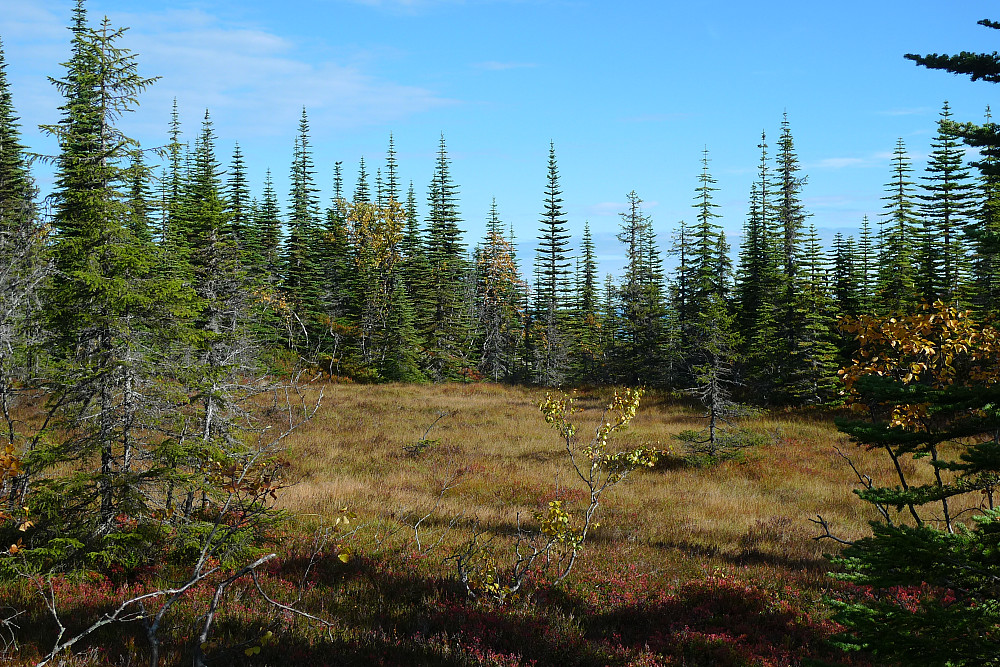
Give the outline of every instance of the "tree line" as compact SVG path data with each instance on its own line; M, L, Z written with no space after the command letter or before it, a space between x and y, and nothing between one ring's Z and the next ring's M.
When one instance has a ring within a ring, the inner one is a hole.
M304 108L294 142L288 196L282 201L268 172L261 192L252 194L240 144L223 168L208 111L192 140L186 140L175 101L163 149L145 150L114 126L119 116L136 108L136 96L155 80L140 77L135 59L118 45L121 30L86 28L82 2L73 28L75 48L64 78L54 82L66 100L59 123L43 128L58 138L55 191L41 201L33 184L6 77L0 67L0 209L5 234L19 233L33 244L28 272L51 267L45 278L23 282L35 291L8 296L25 305L10 326L8 354L27 373L83 345L78 317L95 318L88 272L99 265L106 279L126 285L141 265L150 294L131 288L104 294L108 318L148 318L162 328L181 322L194 323L219 346L238 332L253 339L258 360L274 370L305 362L331 375L362 381L493 381L556 385L610 383L684 389L696 383L707 361L724 367L737 393L772 404L823 403L837 395L836 370L849 362L855 343L836 328L839 317L906 312L939 299L992 315L1000 288L1000 263L988 240L998 224L997 155L988 148L970 165L945 102L925 170L918 177L902 139L895 146L878 223L863 219L857 236L835 235L831 249L824 248L801 196L807 180L801 171L787 114L772 147L762 132L759 160L739 247L733 252L719 222L708 150L703 154L693 199L693 222L681 222L663 247L637 193L629 193L618 236L627 258L622 276L599 276L594 242L587 223L575 252L562 197L555 148L551 143L533 261L517 257L513 228L503 223L495 200L486 216L486 234L471 248L463 237L463 220L443 134L420 218L415 184L404 186L391 134L384 160L374 167L360 160L353 192L346 192L342 161L334 165L332 202L321 204L307 112ZM163 332L169 348L186 334ZM674 257L674 270L664 270L664 253ZM15 242L8 252L26 255Z

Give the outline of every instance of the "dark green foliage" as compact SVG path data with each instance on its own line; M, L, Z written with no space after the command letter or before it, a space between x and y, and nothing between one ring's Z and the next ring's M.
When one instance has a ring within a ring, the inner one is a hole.
M857 248L853 237L845 237L838 231L833 238L831 287L833 299L838 313L843 315L854 316L861 314L860 301L862 297L861 269L858 265L859 261Z
M872 535L852 543L833 560L843 568L838 577L859 585L835 600L837 619L851 631L841 637L842 646L869 650L881 661L945 666L997 664L1000 568L996 558L1000 535L1000 518L994 506L994 489L1000 477L1000 414L996 409L1000 396L996 381L997 331L970 320L964 313L938 305L909 316L847 322L847 329L863 336L858 361L844 370L851 401L871 418L866 421L839 421L837 426L859 445L887 456L896 479L880 485L856 470L864 486L855 493L878 514ZM951 352L946 356L933 353L940 349Z
M0 222L5 226L12 224L16 226L15 221L26 213L30 214L33 207L34 189L29 170L28 160L25 148L21 143L20 130L6 76L6 64L1 41L0 43Z
M575 380L584 383L597 383L601 381L607 360L602 344L604 336L601 319L599 297L600 286L598 282L596 254L589 223L585 223L581 246L581 257L578 263L576 281L576 295L572 318L574 346L572 352Z
M175 259L182 262L186 249L184 242L186 234L178 217L180 202L184 181L184 163L187 157L186 148L179 140L182 133L177 102L174 98L169 127L169 142L166 147L168 164L162 182L161 224L158 236L159 245L164 249L170 263ZM176 267L172 267L176 271L181 270Z
M931 145L932 150L923 184L921 229L918 237L919 241L915 255L917 268L916 287L919 296L929 303L939 299L949 302L960 299L968 278L969 268L965 229L969 226L974 214L974 185L964 161L964 151L960 145L959 138L951 129L951 115L949 105L945 101L938 124L938 132Z
M855 266L858 278L858 305L859 313L869 313L873 312L877 270L876 257L876 249L873 244L873 240L868 216L863 216L862 225L858 239Z
M929 55L905 54L906 58L931 69L941 69L952 73L968 75L972 81L981 80L993 83L1000 82L1000 56L995 52L991 54L963 52L956 55L930 54ZM1000 29L1000 23L983 18L978 24L991 29Z
M731 279L731 261L728 256L728 247L721 226L714 221L720 217L714 210L719 207L713 201L716 181L708 171L708 149L704 149L702 161L702 171L699 177L694 206L697 211L697 224L691 232L693 249L690 261L691 269L690 309L694 312L702 312L706 307L709 299L713 294L724 301L729 292Z
M980 205L973 223L966 229L972 248L972 302L977 311L985 315L995 315L1000 309L1000 229L1000 161L1000 145L980 147L981 159L975 163L980 169ZM992 123L990 108L986 109L985 125Z
M113 125L120 115L131 110L134 97L153 82L138 75L134 55L116 44L125 31L111 28L106 19L96 31L87 27L84 6L79 2L74 13L73 48L65 79L53 81L66 99L59 124L48 128L59 139L52 252L59 278L45 288L46 320L50 335L46 348L52 359L52 379L49 385L51 413L70 436L34 449L25 466L34 474L63 462L99 461L99 465L35 483L42 520L35 540L67 536L81 537L89 550L98 552L107 545L102 538L115 533L118 513L146 521L150 513L150 490L168 483L162 454L170 439L164 437L164 404L178 400L161 382L160 373L171 365L163 358L172 341L184 339L177 322L189 313L193 295L175 279L163 276L154 245L133 233L130 207L125 196L134 144Z
M417 210L415 193L412 180L408 188L405 207L406 217L406 225L400 245L401 259L401 277L410 296L415 295L420 281L426 270L424 248L424 244Z
M466 298L470 273L461 231L457 197L458 191L450 176L450 163L443 134L439 144L435 169L428 195L428 212L425 222L423 256L426 268L414 287L414 302L417 312L417 333L424 347L421 363L427 375L434 380L447 380L465 379L474 362L470 357L473 329L472 321Z
M773 203L772 180L767 153L766 137L762 133L757 181L752 186L750 198L750 210L744 225L744 233L736 276L735 298L737 330L745 333L743 350L745 359L744 376L751 393L765 400L772 396L780 376L783 343L779 337L777 308L781 279L779 267L778 239L775 232Z
M795 150L789 122L786 113L783 117L776 158L777 165L775 183L775 191L776 199L774 211L776 236L781 239L780 250L785 289L792 291L784 297L786 312L794 299L794 292L798 270L803 260L803 245L801 236L805 229L805 221L807 214L801 201L801 190L807 179L799 175L799 163Z
M794 308L789 315L794 333L793 345L790 349L787 369L782 391L791 397L796 404L817 404L826 402L833 398L838 388L837 377L837 351L834 341L834 309L826 291L825 280L826 269L814 226L810 226L804 245L805 259L799 267L794 294Z
M886 194L883 198L886 203L880 224L879 241L879 267L876 285L875 305L877 312L884 313L910 310L917 302L914 268L914 248L918 221L915 211L915 198L914 185L910 178L912 167L903 141L900 137L893 154L892 163L892 179L885 187Z
M362 156L359 162L359 170L355 190L353 196L353 203L369 203L372 201L364 157Z
M569 234L562 202L554 144L550 142L546 188L544 194L544 204L535 259L535 289L533 294L529 345L533 351L534 381L545 386L556 386L565 382L569 375L570 333L566 322L570 297L570 283Z
M413 323L415 318L408 294L403 283L398 277L393 283L389 310L385 330L387 337L385 344L386 352L380 364L380 374L386 381L410 383L425 382L427 378L420 369L416 330Z
M315 254L318 244L319 206L309 131L308 117L303 107L296 139L291 171L291 185L287 236L284 249L284 262L285 266L284 287L295 298L306 317L313 318L319 308L319 293L320 289L319 272Z
M246 169L240 147L238 142L235 146L229 172L226 191L226 209L228 216L228 232L236 241L242 257L247 264L254 264L260 261L253 252L259 241L253 237L254 228L252 222L251 198L247 181Z
M146 167L142 151L137 148L131 153L131 163L128 168L129 193L128 200L129 220L128 225L135 238L144 243L151 243L153 239L151 228L152 222L150 218L152 209L149 182L151 177L150 170Z
M975 529L962 528L954 535L926 526L891 526L875 524L872 536L854 543L844 557L836 559L849 571L842 578L865 586L857 594L834 602L838 620L852 629L852 634L839 638L838 643L848 650L867 649L880 658L910 664L952 666L983 666L1000 664L997 654L1000 643L995 631L1000 621L1000 591L992 581L997 573L995 555L1000 547L1000 513L990 509L977 518Z
M550 143L547 180L544 196L544 208L538 238L539 242L536 254L536 268L537 282L535 292L535 310L549 318L554 319L567 303L569 290L570 261L568 257L570 236L563 210L554 145Z
M939 127L939 133L962 139L967 144L980 150L981 159L973 161L972 165L979 169L984 179L983 205L979 212L977 223L967 228L974 246L974 285L972 301L988 312L995 308L994 278L996 249L1000 244L1000 237L995 229L994 195L991 184L1000 176L1000 166L996 158L1000 145L1000 127L992 121L987 110L987 118L981 126L971 123L956 123L948 119ZM997 53L973 53L964 51L956 55L931 54L927 55L908 54L904 56L921 66L969 76L972 81L980 80L997 83ZM1000 29L1000 23L984 18L978 24L991 29Z
M616 374L624 382L632 386L662 384L666 335L666 305L663 270L650 217L643 213L639 196L633 191L627 195L629 210L622 213L618 240L625 245L626 255L625 274L617 294L620 311L619 328L614 365Z
M393 137L390 132L386 158L385 180L383 191L383 197L387 202L390 201L401 203L398 169Z
M259 282L265 285L275 286L280 283L282 275L282 266L280 252L282 238L280 210L269 169L265 175L263 198L254 213L252 224L253 231L250 236L254 241L254 251L251 256L257 261L253 264L258 270Z

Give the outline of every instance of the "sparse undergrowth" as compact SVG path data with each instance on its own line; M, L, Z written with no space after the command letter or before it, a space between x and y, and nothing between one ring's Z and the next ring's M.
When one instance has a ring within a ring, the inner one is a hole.
M267 564L259 583L277 601L294 597L308 565L313 533L349 507L363 524L349 546L353 557L345 564L334 550L319 553L309 574L300 608L334 622L328 629L279 613L257 596L245 595L249 581L233 587L216 623L217 631L205 652L211 664L449 665L768 665L865 664L863 657L850 660L825 642L835 628L821 599L832 583L824 574L829 569L808 519L820 511L846 535L864 533L867 519L852 497L850 473L832 447L843 440L823 414L791 412L755 418L749 428L778 437L748 449L740 457L705 468L664 464L635 474L627 484L610 490L573 575L557 586L538 572L506 603L470 599L447 560L478 529L489 528L499 565L514 545L518 514L532 518L556 499L571 512L586 508L586 494L568 466L562 445L537 412L544 391L484 385L327 386L325 408L289 440L286 457L296 484L278 497L294 519L283 532L271 535L280 557ZM64 615L81 624L142 587L153 587L170 573L161 564L128 578L105 572L56 583ZM22 614L13 620L17 645L6 645L13 664L32 664L47 651L54 629L36 593L24 581L4 584L3 603ZM666 450L676 433L698 426L698 413L653 394L642 407L620 442L621 450L657 443ZM100 631L67 664L143 664L144 641L139 627L120 623ZM163 664L180 664L195 638L184 634L213 586L208 582L165 623ZM580 426L598 423L610 391L579 392ZM434 426L435 444L415 456L406 450L443 411L449 414ZM856 452L856 463L875 475L885 474L865 452Z

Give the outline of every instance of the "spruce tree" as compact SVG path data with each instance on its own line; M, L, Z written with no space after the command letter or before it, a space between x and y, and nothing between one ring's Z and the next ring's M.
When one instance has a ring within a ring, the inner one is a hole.
M0 451L9 452L8 446L20 457L29 446L28 439L15 408L20 402L20 396L33 386L36 373L35 354L41 332L38 323L37 301L39 288L48 271L45 230L34 201L34 189L25 148L21 143L19 127L11 93L7 82L2 44L0 44L0 421ZM0 498L0 503L6 502L8 516L28 504L25 494L31 481L27 469L22 469L2 489L8 492L7 498Z
M401 277L408 292L412 299L416 293L420 281L426 270L425 258L423 253L424 245L416 203L416 197L412 180L408 187L405 206L406 218L406 226L400 248L402 256Z
M299 124L291 170L291 183L287 237L285 247L285 289L308 317L313 317L319 308L319 269L316 265L315 252L318 244L319 206L306 110L303 108Z
M765 401L772 396L779 377L782 364L787 357L782 355L784 342L779 336L778 307L782 280L779 245L773 202L773 185L767 151L766 135L762 132L760 145L761 153L758 170L758 179L751 187L750 209L744 225L744 235L737 272L735 294L737 306L737 330L744 333L742 354L745 367L744 375L752 393Z
M25 148L21 142L20 128L13 104L6 73L6 65L2 42L0 42L0 220L4 227L11 226L16 227L24 214L31 214L34 207L34 186L30 175L28 159Z
M228 232L234 238L242 255L248 263L252 261L251 249L256 245L256 240L250 237L253 231L251 221L250 196L245 164L240 146L236 142L228 175L226 191L226 205L228 216Z
M371 197L370 188L368 182L368 176L363 155L359 161L359 167L355 190L353 196L353 201L355 204L362 203L367 203L371 201Z
M535 295L536 310L554 321L565 305L569 289L570 262L568 256L570 235L567 229L567 222L563 209L554 144L550 143L548 163L547 181L544 196L544 206L538 238L539 242L536 254L536 265L538 273Z
M976 164L980 169L979 187L981 203L974 221L967 230L972 249L972 303L980 314L987 316L996 315L1000 310L1000 247L996 244L1000 236L1000 146L984 146L980 148L981 158ZM991 110L987 107L984 125L988 126L992 123Z
M283 280L283 268L281 258L282 234L282 224L279 205L270 170L268 169L265 175L263 191L263 198L258 208L253 222L254 230L253 237L257 242L257 253L260 258L260 282L267 285L276 286Z
M693 298L695 273L692 264L692 243L690 230L685 220L681 220L673 233L673 241L669 252L677 259L670 291L672 311L674 315L679 345L672 350L680 358L685 358L687 342L690 338L690 329L696 319Z
M951 129L951 114L949 105L945 101L942 111L923 183L922 206L922 222L917 253L917 291L928 304L939 299L949 302L961 299L963 289L968 279L969 265L965 231L974 217L975 201L975 185L964 162L964 151L957 136Z
M611 273L605 275L601 297L599 315L601 337L599 347L605 357L605 377L610 379L614 382L618 382L620 378L614 363L619 354L620 321L618 305L618 288Z
M415 296L418 334L424 346L422 362L429 377L436 380L465 378L472 363L469 358L473 325L464 300L467 277L469 270L461 235L456 186L452 181L445 139L441 134L435 168L428 195L428 212L425 223L423 256L427 269L415 288Z
M585 222L581 245L581 255L577 272L575 301L572 320L575 324L573 332L574 343L573 352L574 378L578 381L588 383L598 383L605 360L601 342L602 337L599 296L600 286L598 282L596 253L589 222Z
M853 237L844 237L842 233L838 232L834 235L832 254L832 295L838 314L848 316L855 317L861 313L861 293L860 268L858 264L858 253Z
M390 132L386 158L385 180L384 187L384 196L387 200L402 203L400 195L400 189L397 162L393 136Z
M480 373L486 378L496 382L510 378L515 371L516 355L523 327L520 305L522 282L518 274L513 246L504 232L494 198L487 221L486 237L478 250L476 264L477 276L478 350L480 355L478 366Z
M716 181L709 172L708 165L709 161L707 148L704 148L702 159L702 170L699 176L694 205L697 211L696 225L692 232L692 248L691 269L692 273L691 308L695 313L705 310L709 295L714 294L721 298L726 288L725 284L720 284L719 255L719 245L722 232L721 226L714 222L720 217L715 211L718 207L712 200L712 193L718 191L714 186Z
M203 448L235 454L240 450L234 426L244 397L239 387L243 378L252 377L256 361L251 318L252 300L236 237L232 233L231 211L223 195L222 170L215 153L215 133L207 110L201 132L194 146L194 158L182 198L182 208L190 234L192 284L196 295L192 324L196 333L192 340L196 364L178 373L187 375L186 384L196 389L200 404L198 432ZM189 517L194 509L195 489L188 489L183 504L184 515ZM205 462L190 459L185 462L196 470ZM176 468L182 461L175 459L171 462Z
M807 178L799 176L799 165L786 112L783 117L778 144L778 152L775 158L777 164L776 187L775 223L781 242L781 266L787 288L793 285L802 257L802 244L800 238L805 229L805 220L807 216L801 201L801 189ZM789 301L793 300L791 295L786 295L785 299Z
M60 418L64 436L33 452L28 465L43 468L65 461L99 461L98 467L72 465L74 472L50 476L36 482L34 508L40 516L40 530L55 537L77 536L85 549L108 553L119 534L115 519L121 512L141 525L149 523L157 492L170 474L163 466L165 451L172 449L159 434L168 431L161 408L176 397L164 396L163 370L172 366L157 355L178 335L175 329L192 297L176 280L161 277L153 244L136 237L130 228L126 189L129 155L137 145L114 125L117 119L134 108L134 99L155 80L139 76L134 55L117 44L126 30L112 28L106 19L96 31L87 25L83 0L74 9L72 52L64 79L52 80L65 99L59 124L45 128L59 140L52 225L54 265L60 277L45 288L46 320L52 335L46 346L56 368L49 395L52 413Z
M917 219L915 211L914 185L910 178L912 167L902 137L897 142L892 159L892 179L885 186L886 195L882 199L886 202L880 223L879 244L879 266L876 284L875 309L882 314L909 311L917 302L913 264Z
M862 224L857 245L857 264L859 300L858 304L859 314L871 314L873 310L877 276L876 249L874 245L869 219L866 214L862 220Z
M790 329L795 332L794 345L785 364L785 375L782 379L781 393L798 404L817 404L826 402L834 396L837 386L837 349L835 345L833 332L834 316L832 305L826 290L826 268L815 225L810 225L804 241L804 259L798 268L794 292L796 296Z
M711 461L730 456L741 447L740 436L729 428L733 419L743 412L739 403L734 400L734 393L739 384L737 369L739 336L734 330L734 322L726 304L716 293L709 293L699 312L698 320L692 328L693 339L690 346L692 350L690 375L693 386L685 391L700 401L705 410L702 416L707 422L702 432L690 430L683 431L677 436L688 448L690 454Z
M129 229L137 240L144 243L150 243L154 240L151 228L152 197L149 183L151 178L150 170L145 164L143 151L137 147L130 152L130 162L127 173L129 191L128 195Z
M183 183L184 146L180 140L182 132L177 101L174 97L172 107L168 133L169 141L166 147L167 165L162 186L164 195L162 200L161 225L159 236L159 243L169 255L173 254L178 242L176 236L176 223L174 219L181 195Z
M804 245L805 220L807 216L801 200L801 190L807 179L799 175L799 164L786 113L782 122L777 151L775 188L776 199L773 237L776 243L778 274L778 286L775 305L779 340L774 377L782 385L788 372L786 362L795 362L804 345L809 346L818 335L805 329L819 324L808 322L805 318L816 311L817 296L813 292L813 276L799 278L800 269L807 260L811 262L821 261L820 257L810 256ZM802 372L801 367L791 372Z
M570 261L567 256L570 236L562 205L554 143L550 142L546 188L544 194L544 206L539 232L535 266L536 280L533 311L534 323L532 334L535 354L535 382L551 387L561 384L566 380L569 369L568 349L570 340L564 323L569 292Z
M659 383L664 369L665 320L666 312L663 285L663 276L651 220L641 209L641 198L633 191L628 194L629 210L621 214L621 230L617 238L626 245L626 267L619 293L620 312L620 334L616 366L620 377L629 385Z

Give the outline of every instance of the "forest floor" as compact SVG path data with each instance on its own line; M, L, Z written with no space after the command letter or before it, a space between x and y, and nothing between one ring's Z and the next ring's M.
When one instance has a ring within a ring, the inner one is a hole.
M849 443L834 427L831 413L806 409L772 412L744 420L741 425L761 435L762 442L727 461L692 466L675 434L704 426L695 407L662 394L647 394L630 428L610 444L623 448L649 444L669 452L655 468L640 470L603 496L597 521L571 574L559 585L541 570L506 603L470 598L457 576L456 558L476 535L487 547L482 562L501 576L511 562L517 527L536 528L535 515L560 499L575 523L588 498L556 430L545 423L538 406L546 391L489 384L460 384L419 386L330 384L309 388L310 399L323 395L320 411L285 441L286 483L276 502L290 516L273 540L279 558L268 564L262 584L278 599L295 599L317 535L350 512L350 530L340 532L340 548L325 547L314 559L299 606L333 623L325 628L274 610L248 589L234 586L219 616L208 653L213 664L394 665L740 665L868 664L863 656L846 656L827 641L837 630L823 597L841 585L826 574L833 568L823 553L838 550L833 540L813 540L821 531L810 519L822 514L839 538L864 536L873 512L852 493L858 480L839 450L850 457L859 471L884 481L890 473L885 461ZM143 638L138 626L100 632L86 649L65 664L142 664ZM65 583L61 599L69 616L99 613L132 583L97 576ZM36 594L24 585L5 603L27 610L19 625L30 627L12 664L29 664L43 654L49 628ZM186 663L201 594L197 593L165 632L166 663ZM577 390L580 439L589 439L613 390Z

